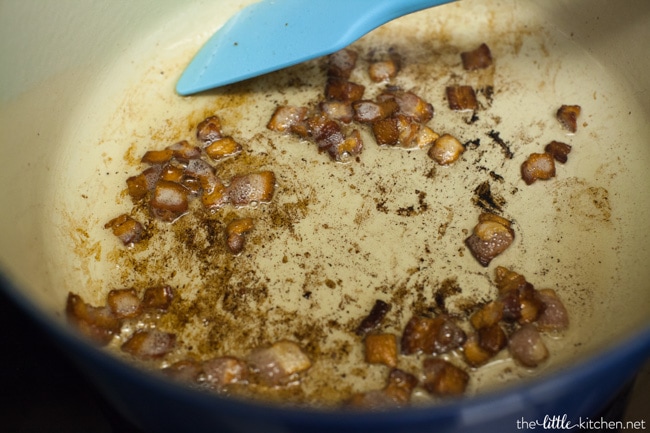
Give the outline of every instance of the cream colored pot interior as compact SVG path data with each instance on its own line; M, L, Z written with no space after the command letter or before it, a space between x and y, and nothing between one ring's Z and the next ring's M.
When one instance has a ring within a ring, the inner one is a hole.
M323 86L322 60L221 90L183 99L173 92L176 79L203 41L245 2L236 1L0 2L0 53L3 59L0 87L0 126L3 161L0 224L0 262L3 271L37 308L61 323L67 293L79 293L92 304L102 303L109 289L166 283L179 288L187 305L201 305L177 332L203 356L243 353L256 345L288 337L319 347L329 358L313 368L327 378L343 367L335 354L347 347L354 362L362 362L362 348L352 346L344 330L366 314L375 299L391 300L396 306L390 329L398 334L410 316L409 306L432 303L436 290L450 281L463 290L448 300L451 311L494 296L494 266L502 265L521 273L538 288L554 288L569 307L572 324L567 334L549 339L553 359L541 370L560 368L567 361L604 348L648 324L650 300L650 222L648 218L650 175L650 60L646 54L650 36L650 4L646 1L491 1L465 0L403 18L370 34L355 45L363 55L393 47L406 59L400 84L430 101L437 110L430 126L439 133L449 132L464 142L480 139L453 167L436 167L423 150L380 149L369 139L359 161L336 165L312 146L265 129L276 104L303 104L318 97ZM274 205L259 208L263 215L243 254L235 259L216 252L208 261L200 244L206 228L190 218L175 224L176 231L150 242L150 249L126 251L103 224L133 207L125 191L125 179L143 170L138 160L147 149L160 149L181 139L192 139L194 125L212 113L220 116L225 129L246 146L247 161L223 165L223 174L234 175L252 167L275 169L278 183ZM516 241L509 250L484 269L469 255L462 242L476 222L475 187L490 180L493 195L503 199L502 214L515 222ZM557 166L557 178L526 186L519 176L520 163L551 140L567 141L574 147L567 164ZM477 86L493 85L493 98L474 124L446 107L444 86L461 81ZM458 54L484 42L491 47L497 65L491 73L462 76ZM568 135L558 124L553 113L562 104L580 104L583 112L576 135ZM506 360L489 365L475 389L491 389L491 378L507 379L532 373L510 371ZM222 283L238 287L237 306L227 309ZM515 156L506 160L501 148L485 133L496 130ZM242 272L226 282L219 277L218 266ZM184 245L194 244L196 250L178 249L179 232L187 232ZM368 380L381 384L382 371L371 367ZM327 380L313 379L307 386L322 387ZM246 337L225 335L239 327ZM368 82L369 95L380 88Z

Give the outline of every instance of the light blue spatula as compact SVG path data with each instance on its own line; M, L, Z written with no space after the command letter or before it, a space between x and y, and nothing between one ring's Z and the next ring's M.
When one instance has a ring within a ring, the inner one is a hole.
M345 47L382 24L409 13L446 3L453 0L262 0L243 9L235 15L211 37L194 58L179 79L176 89L180 95L188 95L254 77L334 52Z

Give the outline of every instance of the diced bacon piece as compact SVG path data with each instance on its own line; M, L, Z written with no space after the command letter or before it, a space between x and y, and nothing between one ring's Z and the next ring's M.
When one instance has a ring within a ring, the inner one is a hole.
M175 334L167 333L153 328L153 330L141 330L137 331L121 346L121 350L134 356L140 359L147 360L159 358L163 357L175 348L176 340Z
M408 117L414 121L425 124L432 119L434 114L434 110L433 106L412 92L406 92L398 91L393 94L395 100L398 105L398 113Z
M185 383L191 383L196 382L198 378L202 373L202 364L194 360L189 359L178 361L162 369L161 372L166 376Z
M528 283L523 275L517 273L499 265L495 270L495 283L498 289L500 295L504 295L512 290L523 290Z
M242 148L240 144L231 137L227 136L214 141L204 149L207 155L211 158L215 160L221 159L225 157L235 155L241 152Z
M282 340L269 347L256 349L249 355L248 359L249 363L260 381L264 384L270 386L281 386L286 385L299 379L298 375L311 367L311 362L307 355L303 352L299 345L293 342L285 340Z
M263 171L244 175L236 176L232 178L230 184L227 189L227 195L234 206L243 206L255 203L266 203L271 201L274 192L276 179L274 173L270 171Z
M350 157L360 154L363 147L363 142L359 131L355 129L341 142L337 144L334 144L327 148L327 152L334 161L343 161Z
M315 142L320 150L326 150L332 146L337 146L345 140L345 136L341 127L337 122L331 119L323 119L325 121L312 129Z
M479 338L477 334L470 334L463 347L463 356L466 363L470 366L475 368L486 364L494 355L494 354L482 348L479 342Z
M479 47L471 51L463 52L461 54L462 63L465 70L474 70L483 69L487 68L492 65L493 61L490 49L484 42Z
M210 191L215 188L215 186L222 184L221 180L216 175L214 167L202 159L193 159L195 160L190 160L184 170L184 184L188 178L195 179L199 182L201 188L205 191Z
M521 327L510 336L508 347L511 354L516 361L527 367L534 368L543 362L548 358L549 354L548 350L541 336L534 325L528 324Z
M350 49L342 49L328 56L328 68L327 75L331 77L338 77L346 79L350 77L352 71L355 68L358 56L357 52Z
M406 405L410 402L413 391L418 384L417 378L413 375L399 369L394 368L391 371L388 378L386 386L383 391L387 395L400 406Z
M107 296L107 303L114 315L119 318L130 318L138 316L142 312L141 302L136 292L132 287L127 289L115 289L110 291Z
M170 149L164 149L162 150L150 150L145 153L141 159L141 162L152 165L161 164L167 163L173 156L173 151Z
M477 330L486 327L492 326L498 323L503 317L504 304L497 300L496 301L492 301L486 304L473 314L470 318L471 325Z
M443 134L436 139L433 145L429 148L428 155L429 157L441 165L447 165L455 163L465 150L465 148L459 140L450 134Z
M541 331L562 331L568 328L569 324L569 315L564 305L556 293L553 289L542 289L537 292L540 300L544 307L536 322L537 327Z
M462 346L466 339L464 331L449 319L442 317L431 318L414 316L410 319L405 328L401 340L401 349L402 353L407 355L416 353L433 354L443 354Z
M552 155L555 160L561 163L566 163L568 159L568 155L571 151L572 147L568 144L561 142L557 141L553 141L545 146L545 152Z
M419 130L417 135L415 139L415 144L418 148L422 149L435 143L440 136L439 134L429 127L425 125L422 125Z
M290 132L300 124L306 120L308 111L306 107L287 106L278 106L266 126L268 129L279 132Z
M491 354L496 354L507 346L508 341L506 333L498 323L496 323L490 326L483 327L478 330L478 342L481 348Z
M482 266L487 267L494 258L502 253L511 245L514 240L515 235L514 231L510 226L510 221L490 213L484 213L479 216L479 223L475 226L471 235L465 240L465 244L476 259Z
M460 86L450 86L446 88L446 93L449 106L450 109L456 111L478 111L478 104L475 92L472 86L462 85Z
M568 130L569 132L574 133L577 131L577 120L581 113L581 107L578 105L563 105L556 111L556 117L564 129Z
M392 367L396 367L398 354L396 335L390 334L371 334L366 336L364 341L365 345L365 362L372 364L383 364Z
M129 215L127 214L123 214L107 222L104 227L107 228L111 228L113 234L120 239L120 240L124 245L128 245L136 243L140 241L145 231L143 225Z
M416 145L415 141L418 135L421 125L415 121L411 118L401 114L395 116L397 122L398 136L398 140L397 145L404 148L411 148Z
M532 153L528 158L521 166L521 172L522 178L528 186L538 180L547 180L555 177L556 173L554 158L551 154L544 152L546 153Z
M174 297L173 289L167 285L158 285L146 289L143 296L142 305L143 310L150 310L165 311L169 308Z
M178 160L184 162L188 161L192 159L196 159L200 158L201 154L201 150L199 147L191 145L187 140L183 140L168 146L168 149L173 152L173 157Z
M201 377L201 382L206 383L211 387L216 389L220 389L232 384L239 383L247 383L249 375L249 369L246 362L235 357L229 356L223 356L208 360L203 363L203 373Z
M459 396L464 393L469 381L469 374L464 370L445 360L438 358L428 358L423 361L423 371L425 378L422 384L423 388L431 394L438 396Z
M372 131L377 144L384 145L394 146L399 142L400 134L398 127L398 120L394 117L389 117L372 123Z
M160 180L163 180L172 182L181 183L185 174L185 168L177 164L170 163L163 166L160 175Z
M161 173L161 166L157 165L144 170L140 175L128 177L126 181L129 195L135 200L143 199L150 191L153 191Z
M187 212L189 206L187 189L178 183L160 180L157 184L150 202L151 212L158 218L164 221L173 221Z
M231 221L226 228L226 245L229 251L233 254L238 254L242 252L245 244L245 236L254 226L254 220L251 218L242 218Z
M338 120L344 123L349 123L353 120L354 111L350 102L345 102L333 100L327 101L322 101L319 105L320 110L329 118Z
M230 202L229 192L228 188L219 181L215 183L215 184L208 188L204 188L203 194L201 196L201 201L204 207L209 210L214 211L221 208Z
M392 115L399 108L396 101L393 98L382 102L378 102L367 100L363 100L355 101L352 105L354 112L354 120L363 123L372 123L386 118Z
M399 62L395 59L390 59L386 60L375 61L371 63L368 68L368 73L371 80L375 82L379 82L388 81L393 78L396 77L399 70Z
M197 139L205 145L207 145L218 139L222 137L222 131L221 122L218 116L210 116L200 122L197 126L196 133Z
M325 95L328 100L336 100L346 102L353 102L362 99L365 90L365 86L339 78L329 78L325 88Z
M355 333L360 336L365 335L374 330L378 328L382 321L390 310L391 306L385 302L381 300L376 300L371 310L368 315L364 318L356 329Z
M122 323L120 319L115 316L109 307L95 307L85 303L79 295L69 293L67 298L66 309L66 315L68 322L75 326L81 333L98 344L104 346L110 342L114 335L120 332Z

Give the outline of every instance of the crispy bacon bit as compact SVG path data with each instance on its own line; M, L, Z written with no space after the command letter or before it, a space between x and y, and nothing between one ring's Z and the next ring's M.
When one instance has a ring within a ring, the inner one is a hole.
M436 139L433 145L428 152L428 156L439 164L442 165L449 165L456 161L465 150L465 148L460 141L450 134L443 134Z
M229 192L225 185L219 181L210 187L205 189L201 197L201 201L203 205L206 209L214 211L226 205L230 201L228 194Z
M577 120L581 113L581 107L578 105L563 105L556 111L556 116L562 127L572 133L575 133L577 130Z
M361 123L373 123L391 116L398 108L397 102L393 99L382 102L378 102L369 100L363 100L355 101L352 105L354 112L354 120Z
M201 154L201 150L199 147L191 145L187 140L183 140L169 146L166 148L173 152L173 157L178 160L184 162L194 159L200 158Z
M211 158L215 160L221 159L228 156L232 156L237 154L241 152L242 148L240 144L231 137L228 136L215 140L204 149L207 155Z
M308 369L311 367L311 361L298 345L292 341L282 340L266 348L260 348L255 350L249 355L248 360L252 368L261 382L269 386L280 386L287 385L297 380L299 373Z
M360 336L365 335L374 330L378 328L384 318L391 308L391 305L381 300L376 300L371 310L368 315L364 318L356 329L355 333Z
M239 383L247 383L249 375L249 369L246 362L237 358L230 356L222 356L207 361L203 363L203 373L200 378L200 381L207 384L211 387L216 389L220 389L232 384Z
M528 186L538 180L547 180L553 178L556 173L554 161L554 157L550 154L545 152L546 153L532 153L524 163L522 163L521 170L522 178Z
M362 99L365 90L365 86L336 77L332 77L328 79L325 89L325 95L327 99L348 102L353 102Z
M172 182L181 183L184 181L185 173L185 168L176 164L169 163L162 167L162 170L160 176L160 180L164 180Z
M218 139L222 137L222 133L221 122L218 116L212 116L208 117L198 124L196 132L197 139L205 145L207 145Z
M126 181L129 195L135 200L143 199L148 193L154 189L161 172L161 166L154 166L147 169L138 175L129 177Z
M542 289L537 292L538 296L544 307L536 322L537 326L540 331L561 331L567 329L569 325L569 317L566 308L553 289Z
M490 213L484 213L479 216L479 223L475 226L471 235L465 240L465 244L476 259L482 266L487 267L494 258L504 252L513 242L515 235L514 231L510 226L510 221Z
M141 159L141 162L152 165L161 164L167 163L173 156L174 152L170 149L164 149L162 150L150 150L145 153Z
M507 346L508 340L506 333L500 325L497 323L490 326L484 327L478 330L478 342L481 348L491 354L496 354Z
M475 70L488 68L493 62L490 49L484 42L479 47L474 50L466 52L461 52L461 57L464 69L467 70Z
M354 51L350 49L342 49L328 56L328 68L327 75L331 77L338 77L346 79L349 78L356 65L358 54Z
M470 318L470 322L473 327L478 330L482 328L492 326L498 323L503 317L503 310L504 308L503 303L497 300L498 301L492 301L483 306L480 310L476 311Z
M466 342L463 347L463 354L465 362L470 366L475 368L484 365L495 355L482 348L479 342L479 338L477 334L470 334Z
M502 266L498 266L495 270L495 283L499 291L499 295L504 295L512 290L522 290L528 283L523 275L517 273L506 268Z
M449 362L439 358L428 358L423 361L423 371L425 378L422 384L423 388L431 394L438 396L458 396L464 393L469 381L469 373Z
M141 313L141 302L135 290L131 288L126 289L115 289L110 291L107 296L107 303L114 315L119 318L131 318L137 316Z
M396 367L398 354L396 335L390 334L370 334L365 337L365 362L372 364L383 364L392 367Z
M160 285L147 288L144 293L142 303L142 308L145 310L152 310L165 311L169 308L174 297L173 289L167 285Z
M355 129L341 142L335 145L332 145L326 149L331 158L336 161L342 161L352 156L360 154L363 148L363 142L359 131Z
M310 132L320 150L326 150L332 146L337 146L345 140L344 134L340 124L333 120L326 117L319 117L317 122L315 118L310 124Z
M541 336L534 325L528 324L521 327L510 336L508 347L510 352L514 359L523 365L532 368L536 367L547 359L549 355L548 350Z
M411 374L398 369L392 369L389 375L386 387L384 388L384 392L394 401L400 405L405 405L410 402L412 393L414 389L418 384L417 378Z
M111 228L113 234L119 238L124 245L128 245L136 243L140 241L144 232L144 228L142 224L137 221L127 214L123 214L107 222L104 227L107 228Z
M274 173L270 171L263 171L244 175L236 176L232 178L230 184L227 188L227 195L233 205L238 206L243 206L255 203L266 203L271 201L274 192L276 179Z
M433 354L442 354L460 347L466 341L466 336L463 330L450 320L442 317L431 318L414 316L409 321L404 329L401 341L401 349L402 353L407 355L416 353Z
M388 81L393 78L396 77L399 70L399 62L395 59L390 59L386 60L375 61L371 63L368 68L368 73L371 80L375 82L379 82Z
M421 149L434 144L436 140L441 136L429 127L425 125L422 125L415 139L415 143L417 147Z
M431 120L433 118L434 112L433 106L412 92L397 91L395 92L389 92L381 95L376 99L381 102L386 102L387 100L394 99L398 106L398 113L406 116L416 122L424 124Z
M470 86L462 85L460 86L450 86L446 88L446 93L450 110L457 111L478 111L478 103L474 89Z
M242 252L245 244L245 236L254 226L254 220L251 218L242 218L231 221L226 228L226 244L229 250L233 254L238 254Z
M545 146L545 152L552 155L555 160L561 163L567 163L568 155L571 151L571 146L565 143L556 141L553 141Z
M307 107L285 106L278 106L266 126L268 129L279 132L290 132L299 124L305 121L307 116Z
M349 123L353 120L354 111L351 103L333 100L329 101L322 101L319 105L320 110L328 117L334 119L338 120L344 123Z
M162 357L173 350L175 346L176 340L175 334L167 333L154 329L152 330L141 330L137 331L121 346L121 350L143 360L154 359Z
M160 219L164 221L173 221L182 215L187 211L189 206L188 197L188 190L180 184L173 182L161 180L157 183L152 197L150 201L150 207L153 214Z
M110 308L105 306L99 307L95 307L85 303L79 295L69 293L67 298L66 309L66 315L68 322L72 324L84 335L98 344L103 346L108 344L115 334L119 333L122 323L113 313Z
M389 117L372 123L372 131L377 144L393 146L398 143L399 137L398 120L394 117Z

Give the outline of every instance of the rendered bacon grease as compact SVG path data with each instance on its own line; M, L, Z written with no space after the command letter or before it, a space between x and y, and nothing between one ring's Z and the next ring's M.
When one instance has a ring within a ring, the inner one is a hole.
M535 369L552 355L544 342L547 334L557 336L569 327L569 313L554 289L538 289L521 274L499 265L486 285L495 295L481 300L461 315L438 310L408 310L381 299L366 307L368 312L345 331L354 336L366 365L380 365L386 368L384 387L364 391L352 390L337 403L342 407L368 409L408 406L415 392L424 392L435 399L463 396L475 373L498 356L511 358L525 369ZM463 143L448 132L437 133L429 124L435 113L434 107L414 91L399 86L403 58L392 49L385 58L370 60L366 74L371 81L385 87L369 96L365 86L350 80L360 55L349 47L327 57L324 88L320 98L300 106L278 104L270 115L266 129L314 145L314 151L326 153L333 164L360 162L366 145L426 153L432 165L451 169L473 143ZM192 137L145 152L140 158L145 170L126 179L126 192L140 212L122 213L104 224L127 249L153 236L148 228L155 222L172 226L192 211L212 215L225 208L232 210L222 224L220 249L233 256L256 253L246 245L246 239L256 228L255 210L275 199L277 178L272 169L254 170L223 178L216 174L220 163L246 154L246 143L240 143L224 131L220 117L212 114L197 124ZM182 336L162 325L173 311L183 289L163 284L143 288L113 288L100 305L93 305L72 292L67 296L66 317L82 333L103 347L116 343L124 354L140 361L165 360L182 342ZM261 343L244 354L225 353L205 359L190 356L164 363L162 374L198 387L229 395L282 394L300 388L319 359L289 333L283 338ZM498 203L489 199L469 236L456 241L482 266L488 268L492 260L507 253L516 236L516 221L500 215ZM555 163L566 164L572 145L554 140L521 164L521 178L528 186L538 180L551 180L556 174ZM479 89L463 84L441 88L452 112L476 112L482 109L477 93L493 95L493 88ZM474 50L461 53L463 70L473 72L494 67L491 49L484 43ZM555 114L562 127L575 134L580 106L564 104ZM488 134L502 146L508 162L513 154L496 131ZM409 318L400 333L387 325L402 317ZM489 195L489 185L477 188L477 194ZM372 137L372 143L363 143L363 137ZM336 287L334 280L327 286Z

